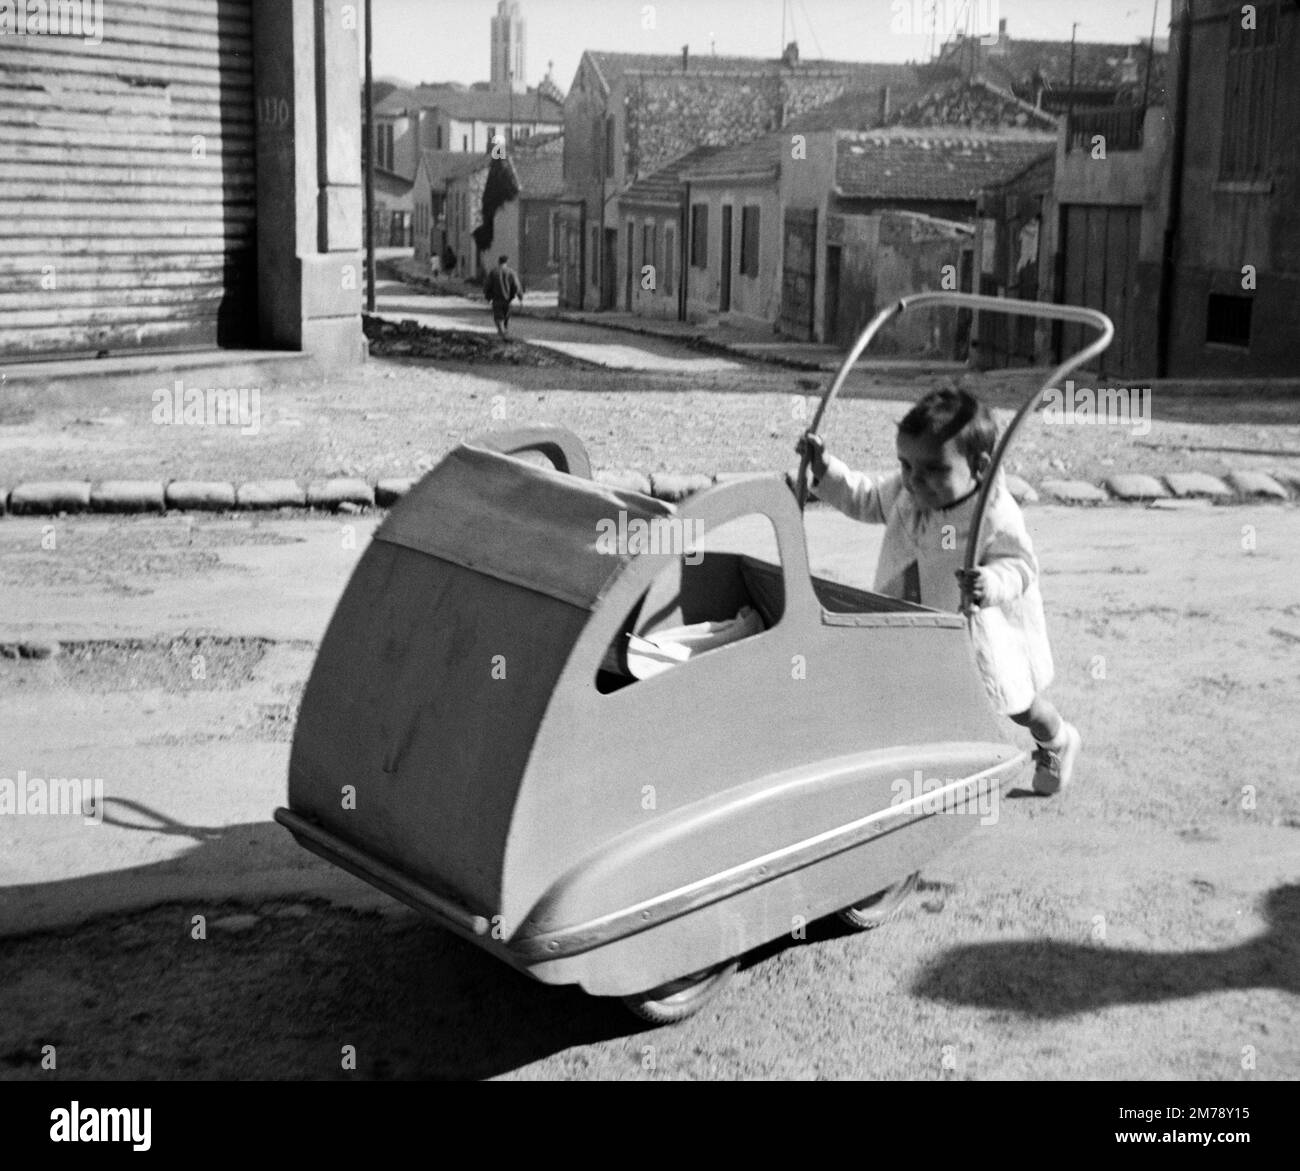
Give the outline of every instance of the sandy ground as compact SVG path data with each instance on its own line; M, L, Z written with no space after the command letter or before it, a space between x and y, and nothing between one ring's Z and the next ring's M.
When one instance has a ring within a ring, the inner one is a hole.
M847 934L831 920L748 957L734 984L696 1018L672 1028L641 1027L621 1006L533 983L297 848L269 815L283 801L289 729L314 646L373 523L370 519L76 519L54 522L55 549L42 522L8 519L0 527L0 644L41 637L68 640L62 655L42 662L0 659L0 774L103 776L108 798L103 826L68 817L0 817L0 987L0 1078L340 1078L340 1046L357 1046L359 1076L552 1078L1293 1079L1300 1075L1300 728L1291 716L1300 672L1300 609L1293 584L1300 557L1300 510L1280 505L1167 513L1133 509L1075 511L1043 506L1028 513L1040 557L1059 676L1052 695L1086 737L1077 785L1057 799L1006 798L996 820L924 869L922 887L899 919L870 935ZM817 510L808 519L814 568L847 581L867 581L880 533ZM41 1046L56 1045L58 1071L38 1073ZM206 916L207 939L192 938L193 915Z

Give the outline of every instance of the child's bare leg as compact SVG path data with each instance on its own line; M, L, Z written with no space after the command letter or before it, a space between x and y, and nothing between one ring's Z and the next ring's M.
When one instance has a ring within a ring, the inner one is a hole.
M1036 696L1028 710L1009 716L1016 723L1029 729L1038 746L1033 755L1036 766L1033 781L1033 789L1040 794L1052 794L1069 784L1081 745L1079 731L1064 721L1055 707L1041 696Z
M1041 696L1036 696L1030 707L1023 712L1008 716L1012 721L1029 729L1035 741L1040 744L1051 744L1056 742L1062 730L1063 720L1058 710L1047 700Z

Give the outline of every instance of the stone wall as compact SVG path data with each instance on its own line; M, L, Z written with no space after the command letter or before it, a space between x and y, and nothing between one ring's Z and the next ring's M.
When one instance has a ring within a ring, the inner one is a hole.
M697 73L632 75L627 79L625 100L626 170L628 177L651 174L700 145L732 146L748 141L784 125L788 120L839 97L849 85L849 74L782 75L757 71L751 75Z

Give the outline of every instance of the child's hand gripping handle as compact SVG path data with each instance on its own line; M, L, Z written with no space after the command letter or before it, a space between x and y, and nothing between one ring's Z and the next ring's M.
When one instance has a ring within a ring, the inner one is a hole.
M968 618L984 605L988 599L988 579L982 570L977 567L955 571L961 590L961 613Z
M804 433L796 444L795 450L801 457L796 493L801 505L806 502L808 485L807 472L811 469L814 479L819 480L826 474L827 467L825 452L825 442L811 430Z

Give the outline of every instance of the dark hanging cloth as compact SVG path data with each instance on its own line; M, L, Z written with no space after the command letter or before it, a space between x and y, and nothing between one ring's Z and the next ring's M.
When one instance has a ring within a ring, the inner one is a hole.
M493 158L490 165L482 200L482 222L472 233L477 247L482 251L490 249L494 236L493 222L496 212L506 203L517 198L520 192L520 187L516 173L511 162L508 158Z

